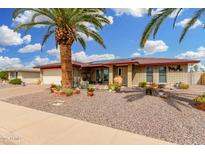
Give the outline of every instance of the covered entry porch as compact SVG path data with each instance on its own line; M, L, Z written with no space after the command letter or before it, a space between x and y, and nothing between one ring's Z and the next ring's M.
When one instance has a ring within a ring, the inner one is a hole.
M114 80L114 77L119 76L121 76L123 79L123 85L125 86L132 87L132 71L133 67L132 64L128 64L124 65L110 65L94 67L88 67L82 68L81 73L83 81L84 80L89 81L90 84L102 84L104 85L113 84Z

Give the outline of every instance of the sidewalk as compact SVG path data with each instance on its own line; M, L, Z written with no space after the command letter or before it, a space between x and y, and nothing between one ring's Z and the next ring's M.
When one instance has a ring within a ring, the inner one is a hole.
M86 122L49 113L14 105L0 101L0 144L172 144L167 142L143 136L119 130Z

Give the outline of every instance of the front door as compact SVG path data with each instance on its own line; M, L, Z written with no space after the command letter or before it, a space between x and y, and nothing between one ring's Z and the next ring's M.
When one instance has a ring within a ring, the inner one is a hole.
M123 81L122 85L123 83L123 85L127 85L127 67L118 67L117 71L117 75L122 77Z

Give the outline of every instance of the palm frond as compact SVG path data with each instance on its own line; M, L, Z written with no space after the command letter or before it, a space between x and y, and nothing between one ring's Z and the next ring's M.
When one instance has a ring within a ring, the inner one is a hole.
M193 16L185 26L180 36L179 42L181 42L184 38L190 28L196 23L197 19L199 19L201 16L205 11L204 7L203 9L201 9L197 10Z
M147 12L148 12L148 16L151 16L152 14L153 8L149 8Z
M179 15L183 9L181 8L179 9L178 10L174 18L173 25L173 29L175 27L177 19Z
M86 44L85 40L81 37L77 37L77 41L80 43L84 50L86 49Z
M54 34L55 30L48 30L46 34L45 34L41 43L41 52L43 49L43 47L46 42L51 35Z

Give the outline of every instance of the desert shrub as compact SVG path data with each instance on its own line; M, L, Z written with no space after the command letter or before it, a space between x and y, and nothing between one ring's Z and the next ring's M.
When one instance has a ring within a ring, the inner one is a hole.
M9 81L10 84L19 85L23 82L22 81L21 79L13 79Z
M55 84L51 84L50 88L57 88L57 85Z
M123 78L121 76L118 76L114 77L114 83L116 83L121 86L123 82Z
M90 82L86 81L81 80L80 83L80 88L85 89L87 89L89 87L89 83Z
M180 84L179 82L178 88L181 89L188 89L189 88L189 84L188 84L181 82Z
M0 79L3 80L8 80L8 72L1 71L0 74Z
M205 103L205 95L200 95L202 96L197 96L195 99L196 102Z
M95 89L92 87L88 87L87 90L89 92L93 92Z
M114 91L115 89L115 85L113 84L109 84L108 87L109 90Z
M52 93L54 91L51 89L55 89L56 91L60 91L62 88L62 86L54 84L51 84L50 89Z
M151 85L151 87L158 87L158 84L153 82Z
M73 90L71 89L64 89L63 92L64 92L66 96L71 96L73 94Z
M43 82L40 80L41 79L37 80L37 85L39 85Z
M80 89L77 88L73 90L73 94L80 94Z
M147 86L147 82L139 82L139 87L143 88Z
M118 83L116 82L112 84L109 84L108 89L112 91L120 91L121 87L122 86Z

